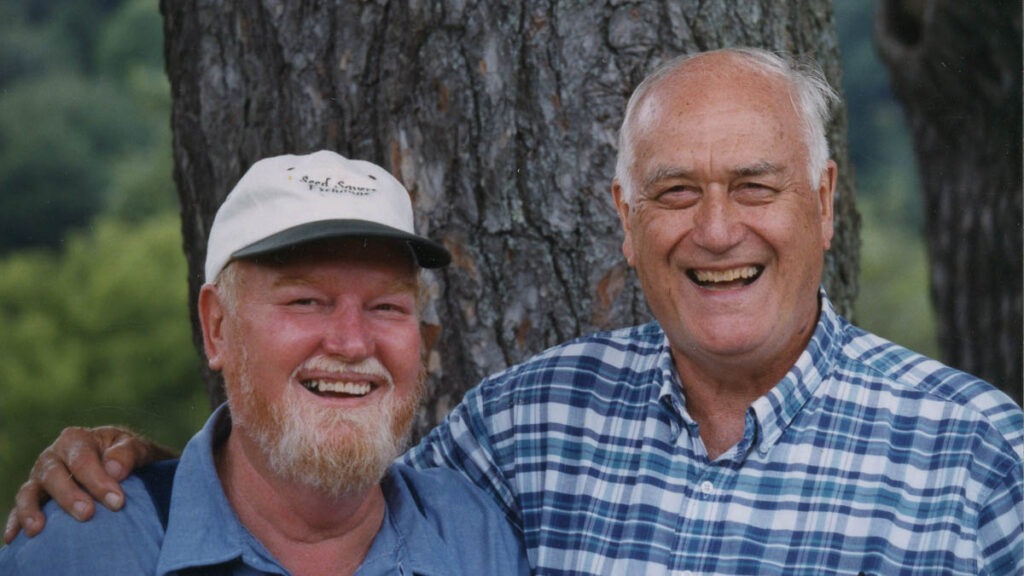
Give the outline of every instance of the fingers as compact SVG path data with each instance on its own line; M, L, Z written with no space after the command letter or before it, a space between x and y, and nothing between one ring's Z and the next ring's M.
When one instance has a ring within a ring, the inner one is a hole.
M35 524L38 520L34 519L27 524L21 521L18 516L16 508L12 508L8 515L4 531L3 538L4 544L10 544L15 538L20 530L25 530L27 534L34 536L42 527Z
M45 517L41 511L41 507L50 498L42 488L40 483L42 478L51 477L62 474L59 470L64 469L63 474L70 480L70 475L59 461L54 459L50 451L52 447L46 449L33 466L29 479L20 487L15 499L15 506L9 513L4 532L4 541L9 544L15 537L20 530L24 530L28 536L33 537L41 531L45 523ZM67 509L74 508L74 500L70 500ZM79 512L89 512L79 507Z
M98 470L94 470L90 460L88 468L81 471L72 467L76 477L90 493L98 498L111 510L119 510L125 501L119 483L135 469L155 461L173 457L175 453L127 429L113 426L107 426L92 429L92 434L103 449L102 456L104 476L99 475Z
M21 486L15 498L15 506L10 513L5 527L4 540L8 543L13 540L19 530L24 530L29 537L35 536L44 528L45 518L41 511L42 505L49 499L37 480L31 479ZM90 513L79 505L78 514ZM74 507L76 503L72 500L68 507Z
M133 469L146 463L144 446L149 443L126 428L113 426L104 426L91 429L70 428L65 430L54 446L59 445L66 455L67 466L82 489L111 510L118 510L124 505L124 496L119 483L130 474ZM60 495L50 490L50 484L45 484L46 488L60 504Z
M173 457L173 452L152 442L145 438L126 429L118 427L102 427L93 430L99 436L101 445L107 446L103 453L103 462L106 473L113 479L120 481L129 475L132 470L158 460Z
M29 479L19 490L4 530L4 541L8 543L13 540L19 530L24 530L28 536L36 536L44 527L45 517L41 510L43 504L52 497L63 510L81 522L90 519L95 511L94 497L111 510L118 510L124 505L124 495L119 484L135 468L157 460L175 456L172 451L151 442L124 428L112 426L91 429L70 427L63 430L55 442L45 449L34 464Z
M9 514L6 522L3 536L4 544L10 544L14 539L19 529L16 516L13 509L12 509Z
M13 538L21 528L31 537L39 533L45 524L45 517L41 510L42 505L51 497L71 516L81 521L91 518L96 509L91 494L96 496L113 509L119 509L123 502L123 495L116 480L109 477L105 471L100 457L104 436L94 434L87 429L72 426L63 430L55 442L43 451L33 466L28 480L20 488L15 499L15 507L9 516L4 535L5 541Z
M145 458L144 441L138 436L126 429L112 425L93 429L98 439L100 445L104 447L102 454L103 467L105 472L110 478L119 482L128 476L133 469L146 463Z
M94 510L93 498L104 500L111 491L120 494L120 488L115 480L110 478L102 468L101 454L103 438L87 429L78 427L70 427L64 429L53 444L44 450L33 467L29 480L19 491L16 503L19 517L37 514L38 505L44 503L47 498L53 498L60 507L78 520L86 520L92 517Z

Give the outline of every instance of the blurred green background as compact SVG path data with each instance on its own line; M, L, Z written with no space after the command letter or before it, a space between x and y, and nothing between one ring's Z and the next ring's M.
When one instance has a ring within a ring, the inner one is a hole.
M0 511L6 510L35 457L65 425L125 424L171 446L181 447L208 415L208 405L191 339L177 206L171 175L168 84L163 71L161 23L155 0L17 0L0 3L0 325ZM851 153L864 228L857 321L869 329L926 354L935 355L934 322L929 303L920 206L911 148L901 110L889 92L888 74L876 55L872 39L874 2L838 0L835 7L840 36Z

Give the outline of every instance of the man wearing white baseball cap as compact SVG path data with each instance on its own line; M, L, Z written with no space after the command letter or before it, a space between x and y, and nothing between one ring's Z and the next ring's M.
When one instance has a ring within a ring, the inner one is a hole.
M197 569L219 573L375 574L527 574L528 566L520 539L493 501L460 475L447 469L420 471L391 463L403 450L409 426L422 392L423 373L419 321L419 269L445 266L451 259L445 247L415 234L410 196L403 186L379 166L323 151L303 156L280 156L259 161L244 175L219 210L210 233L199 312L209 366L223 373L228 399L189 442L179 460L142 469L123 484L127 504L119 514L100 508L91 523L80 523L51 503L46 531L32 540L22 536L0 551L0 574L166 574Z

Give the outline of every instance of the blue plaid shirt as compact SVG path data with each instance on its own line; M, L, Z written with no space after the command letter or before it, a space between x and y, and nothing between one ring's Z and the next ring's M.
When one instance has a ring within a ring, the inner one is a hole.
M743 440L719 458L710 462L686 403L664 333L657 323L593 335L556 347L484 381L405 459L419 467L444 466L456 469L491 493L523 530L530 559L538 574L724 574L922 574L1019 575L1023 572L1022 445L1024 418L1019 407L990 385L858 329L839 316L823 294L819 324L807 348L782 382L748 408Z

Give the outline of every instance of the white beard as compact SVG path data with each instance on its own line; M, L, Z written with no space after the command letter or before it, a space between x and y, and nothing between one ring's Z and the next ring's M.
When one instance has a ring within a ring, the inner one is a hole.
M359 364L357 370L364 372L369 370L387 379L386 389L373 392L383 396L376 403L351 411L319 404L301 396L309 393L294 385L295 374L285 387L283 397L275 401L256 390L248 370L248 350L243 350L238 396L233 399L229 391L233 425L251 436L266 459L271 472L282 479L303 484L334 497L361 492L379 483L394 459L404 451L411 422L422 393L422 377L417 384L417 391L403 401L397 400L392 376L374 358ZM326 363L342 369L342 363L325 357L312 360L322 366Z

